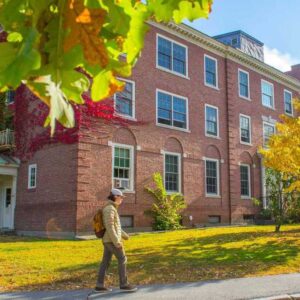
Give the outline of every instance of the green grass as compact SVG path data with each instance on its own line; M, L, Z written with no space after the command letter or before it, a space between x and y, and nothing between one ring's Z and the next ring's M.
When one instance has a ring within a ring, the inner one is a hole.
M300 272L300 224L291 226L283 226L281 233L274 233L274 226L260 227L256 226L246 227L183 230L164 233L151 233L132 236L129 241L125 241L125 247L128 258L128 270L130 282L137 284L166 283L212 279L220 279L285 273ZM62 241L15 237L2 237L0 239L0 291L23 290L64 289L92 288L95 284L96 276L103 249L101 241L97 240L87 241ZM116 260L114 260L110 268L107 280L108 284L117 285L118 281Z

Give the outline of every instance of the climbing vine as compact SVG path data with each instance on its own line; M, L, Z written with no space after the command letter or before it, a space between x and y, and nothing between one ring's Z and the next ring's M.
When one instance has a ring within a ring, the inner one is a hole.
M83 95L85 105L74 105L75 126L72 128L66 128L60 124L56 124L56 130L54 135L51 135L50 128L44 127L44 121L49 112L49 107L42 102L38 101L37 97L27 89L24 84L17 89L15 100L15 128L16 152L16 156L23 160L29 159L35 152L47 145L56 144L73 144L79 142L81 137L80 133L80 129L84 127L91 131L95 130L95 123L108 124L114 124L119 126L142 125L142 122L136 122L127 120L115 114L114 102L111 98L100 102L93 102L87 93Z

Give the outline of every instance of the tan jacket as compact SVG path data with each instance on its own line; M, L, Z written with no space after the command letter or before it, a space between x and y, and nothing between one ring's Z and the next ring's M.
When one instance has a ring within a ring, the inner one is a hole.
M104 207L102 211L103 215L103 220L104 226L106 230L104 235L103 238L103 243L110 243L112 242L116 247L120 247L122 244L122 237L123 239L127 239L130 237L122 230L119 215L117 211L117 206L113 201L109 200L107 204Z

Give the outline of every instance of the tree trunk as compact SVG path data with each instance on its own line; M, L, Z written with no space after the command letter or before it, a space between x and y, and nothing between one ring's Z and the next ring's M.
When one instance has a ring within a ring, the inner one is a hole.
M276 224L275 231L276 232L280 232L280 230L281 224Z

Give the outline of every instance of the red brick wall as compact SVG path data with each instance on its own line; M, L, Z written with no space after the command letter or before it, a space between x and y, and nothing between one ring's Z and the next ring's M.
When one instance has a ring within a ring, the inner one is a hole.
M18 173L17 190L17 197L15 215L15 227L17 231L36 232L44 232L48 235L74 235L76 223L76 205L77 195L76 191L77 173L77 144L69 145L55 144L45 146L28 158L22 156L18 148L15 154L21 158L21 162ZM44 129L39 126L32 126L30 122L34 121L34 117L30 114L26 114L26 111L34 111L40 102L37 98L33 97L31 93L27 90L21 89L22 95L22 109L16 109L16 116L17 124L16 129L20 133L15 136L18 139L17 144L28 147L38 131L40 134ZM37 164L37 185L35 189L28 189L28 166L31 164Z
M300 64L296 64L298 65L295 65L291 67L291 71L286 72L286 74L287 74L291 76L296 78L296 79L300 80Z
M144 210L151 206L151 198L144 192L144 186L150 183L152 174L157 171L163 172L163 157L161 150L170 151L185 154L182 158L182 188L188 207L184 213L187 224L187 216L193 215L193 223L208 223L208 215L220 215L222 223L236 223L243 222L243 215L256 214L258 210L249 199L241 199L240 192L240 178L239 163L246 163L251 165L251 195L257 197L262 196L261 183L261 165L257 150L262 143L263 122L262 116L271 117L278 120L279 114L283 113L283 92L284 86L247 68L201 48L191 43L160 30L153 28L147 36L142 55L134 69L131 80L135 81L136 91L136 117L147 124L125 129L111 128L111 132L106 138L101 140L97 133L88 133L90 139L85 139L79 147L79 156L83 156L80 160L89 164L79 167L79 173L84 172L84 176L79 176L79 185L84 186L85 194L78 210L77 218L81 220L84 216L92 214L97 207L102 205L111 187L112 161L112 150L107 142L111 141L141 147L141 151L135 149L135 193L128 195L119 212L124 215L134 215L134 222L136 227L150 226L150 220L143 215ZM189 114L189 132L183 132L156 126L156 88L183 96L188 98ZM156 32L188 46L188 70L189 80L156 68ZM211 198L205 197L205 169L203 157L207 157L220 159L221 198ZM219 107L220 139L206 137L204 126L205 118L204 111L205 103ZM204 53L218 59L218 74L219 90L204 86ZM239 126L239 113L250 115L252 123L252 146L240 145ZM275 110L263 107L261 103L261 78L274 84L275 96ZM238 67L250 73L250 91L251 101L241 99L238 95ZM88 226L82 226L82 222L78 222L77 230L87 230Z
M27 162L21 165L18 185L17 228L28 228L28 230L44 230L47 226L47 220L55 218L58 227L63 231L74 231L81 233L91 231L91 219L97 208L103 205L112 186L112 151L111 142L125 144L134 146L134 193L127 193L127 197L120 209L120 215L134 215L134 226L142 228L151 226L151 221L143 212L151 207L152 199L144 190L144 186L152 182L152 174L158 171L162 173L164 161L163 151L182 153L182 189L188 206L184 213L184 224L189 225L188 216L193 215L193 223L198 224L208 223L208 215L220 215L222 224L243 222L243 215L256 214L257 210L250 200L241 199L239 163L246 163L252 165L251 173L252 177L252 196L258 197L262 195L261 186L261 166L257 151L262 142L263 123L262 116L278 119L278 115L283 112L283 86L277 82L232 61L163 31L153 28L146 37L145 47L131 78L135 83L136 113L137 120L145 124L126 128L122 128L105 124L101 121L95 121L91 128L82 128L79 145L64 146L58 145L45 148L37 153L29 162L38 163L38 186L35 192L29 192L26 187L27 183ZM156 126L156 88L188 98L189 118L189 131L187 132ZM189 79L183 78L156 68L156 32L188 46L188 70ZM205 197L205 157L218 159L220 163L220 197ZM220 139L205 137L205 104L217 106L219 110ZM218 75L219 89L214 89L204 85L204 53L218 59ZM252 126L252 146L240 145L239 126L239 113L251 116ZM261 78L274 83L275 97L275 110L263 107L261 103ZM250 93L251 101L241 99L238 95L238 67L250 73ZM41 210L43 214L37 216L36 212Z

